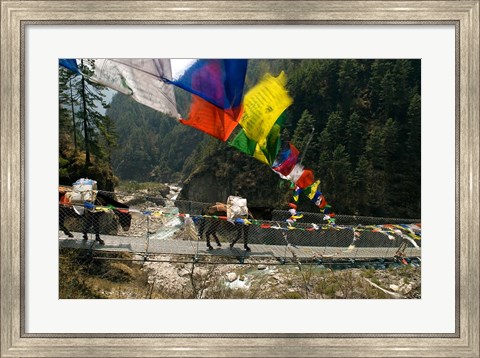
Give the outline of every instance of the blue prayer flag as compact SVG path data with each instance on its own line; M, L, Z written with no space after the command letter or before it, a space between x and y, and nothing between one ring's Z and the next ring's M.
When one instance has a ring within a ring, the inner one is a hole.
M78 68L76 59L59 59L59 65L64 67L73 72L77 74L80 74L80 72Z
M219 107L219 108L226 109L239 107L242 101L245 77L248 61L243 59L200 59L193 63L185 72L182 76L177 79L171 80L166 79L166 81L189 92L194 94Z

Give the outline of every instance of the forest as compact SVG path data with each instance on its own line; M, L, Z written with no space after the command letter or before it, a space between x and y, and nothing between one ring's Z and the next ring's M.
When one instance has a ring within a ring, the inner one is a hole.
M288 78L287 88L294 102L285 112L286 118L282 132L282 145L286 147L290 141L299 149L305 167L313 170L325 197L337 214L407 218L421 218L421 61L416 59L340 59L254 59L249 61L245 83L245 93L267 73L277 76L283 70ZM141 182L174 182L183 185L182 198L200 201L226 200L225 194L243 196L256 205L283 206L292 198L292 191L288 183L280 178L266 165L240 152L229 145L229 140L222 142L161 113L140 104L123 94L116 94L108 105L105 100L105 89L90 82L82 76L74 76L67 70L59 68L59 168L60 184L69 185L81 176L96 178L101 189L113 190L120 180L133 180ZM182 116L188 116L191 95L175 87L177 106ZM306 211L319 210L301 197L299 208ZM95 64L81 62L82 72L87 73Z

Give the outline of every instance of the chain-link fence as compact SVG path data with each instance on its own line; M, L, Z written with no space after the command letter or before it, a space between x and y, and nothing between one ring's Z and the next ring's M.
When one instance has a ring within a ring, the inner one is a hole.
M145 255L161 254L214 255L229 256L240 252L255 256L267 256L288 259L359 259L421 257L421 220L363 217L336 215L335 222L321 213L300 213L304 216L296 220L291 220L292 215L289 211L275 210L268 208L249 208L252 214L247 218L238 218L228 222L226 212L208 210L214 203L203 203L178 200L174 201L155 196L98 191L94 202L70 203L61 200L59 208L59 234L63 246L96 241L95 249L114 250L124 250Z

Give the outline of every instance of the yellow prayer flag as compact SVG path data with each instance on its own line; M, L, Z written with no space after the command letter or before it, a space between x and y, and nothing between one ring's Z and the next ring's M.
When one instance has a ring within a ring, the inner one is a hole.
M262 162L268 165L270 165L270 164L263 151L262 150L262 145L259 145L259 143L257 143L253 157ZM264 139L260 142L263 143L263 147L267 146L266 145L266 140Z
M278 77L274 77L267 73L262 80L245 95L244 102L244 113L242 118L239 123L243 128L247 137L257 142L266 138L274 124L287 107L291 105L293 101L286 90L285 87L287 81L285 73L282 71Z
M320 185L320 180L318 180L312 184L309 188L309 192L307 196L308 196L309 199L313 199L318 189L319 183Z

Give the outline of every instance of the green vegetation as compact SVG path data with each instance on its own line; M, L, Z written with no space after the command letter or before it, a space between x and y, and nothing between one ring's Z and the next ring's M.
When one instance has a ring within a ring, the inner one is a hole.
M130 180L128 181L122 181L118 184L117 189L119 192L130 193L134 193L143 192L147 193L151 195L157 193L163 197L169 194L170 188L166 185L162 183L154 182L139 182Z
M159 291L153 292L151 285L148 282L148 277L137 262L127 260L132 259L132 255L128 253L104 253L96 252L95 256L103 259L93 259L86 250L66 249L60 249L59 276L59 298L66 299L88 299L109 298L113 299L124 298L136 299L159 298L164 298Z
M76 75L60 66L59 71L59 183L63 185L70 185L79 178L86 177L96 179L101 190L113 190L119 179L113 173L110 163L112 151L117 146L117 140L114 122L106 115L102 114L108 106L105 100L104 87L91 82L84 76ZM93 72L95 62L83 59L80 63L80 70L87 75Z
M177 182L181 180L184 164L188 157L197 150L197 145L206 135L199 131L190 127L182 125L174 119L152 109L137 103L133 99L118 93L113 98L107 113L108 116L114 119L119 145L112 155L112 165L116 174L123 180L133 180L141 182ZM184 104L187 109L183 109L181 104L188 102L190 97L182 90L176 90L176 96L180 113L188 112L188 104Z

